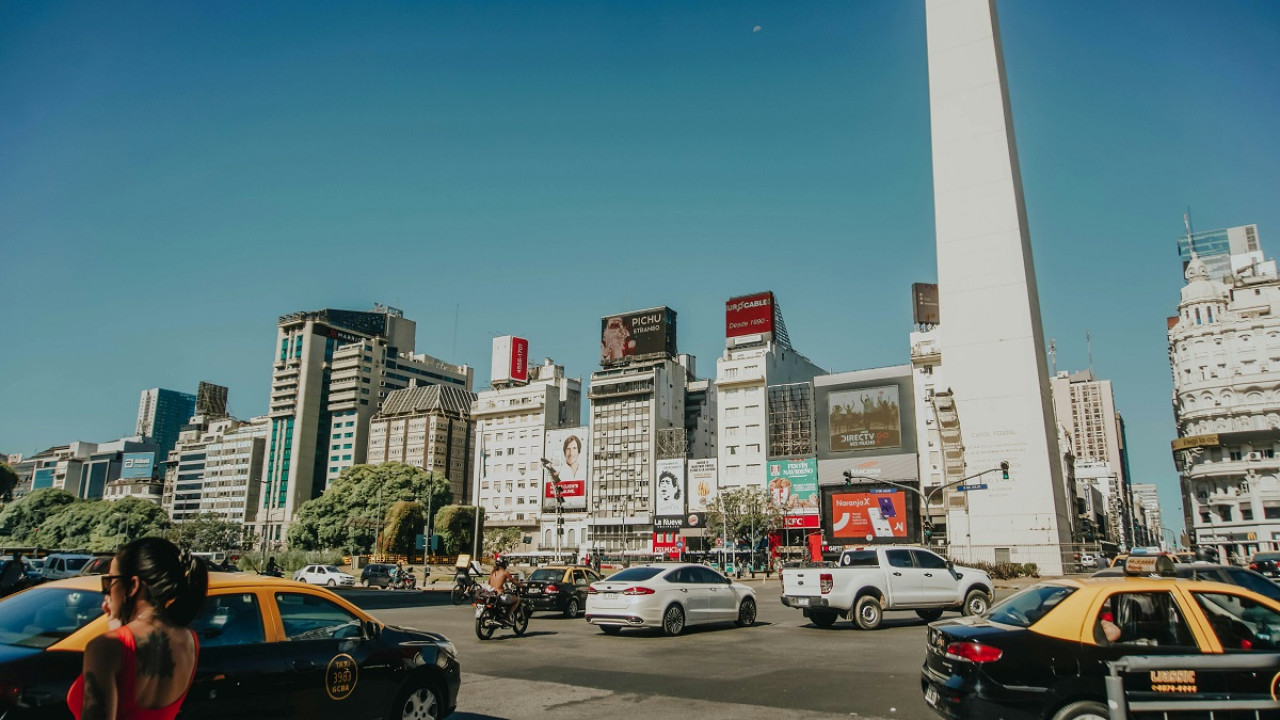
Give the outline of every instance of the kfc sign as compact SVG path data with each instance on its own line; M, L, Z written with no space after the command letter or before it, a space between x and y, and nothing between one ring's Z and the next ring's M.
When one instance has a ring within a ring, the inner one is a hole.
M726 337L730 338L754 334L772 334L774 327L775 300L772 292L765 292L732 298L726 304Z

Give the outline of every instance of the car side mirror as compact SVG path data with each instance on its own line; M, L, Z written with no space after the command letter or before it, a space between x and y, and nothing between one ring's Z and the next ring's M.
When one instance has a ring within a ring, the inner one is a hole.
M381 630L381 626L376 621L368 620L362 623L363 638L372 640L379 637Z
M728 577L724 577L723 580L723 584L730 585L734 584L733 583L733 579Z
M949 570L954 570L955 565L953 561L947 559L946 564L946 568Z

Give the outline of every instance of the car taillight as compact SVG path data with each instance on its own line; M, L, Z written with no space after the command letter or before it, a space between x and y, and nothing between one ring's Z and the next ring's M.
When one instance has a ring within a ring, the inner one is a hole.
M1252 570L1257 571L1258 569L1258 563L1254 562L1256 563L1250 563L1248 567Z
M1004 653L1000 649L975 642L954 642L947 645L946 656L952 659L967 661L980 664L998 661Z
M820 576L820 593L825 594L830 593L833 588L833 575L829 573L822 573Z
M655 590L646 587L638 586L634 586L626 589L621 592L622 595L633 596L654 594Z
M601 591L597 590L594 586L589 586L587 590L587 594L596 594L600 592Z
M22 687L20 682L11 678L0 678L0 703L10 704L18 702L21 698L22 694Z
M557 585L547 585L544 589L546 593L558 593L559 589Z

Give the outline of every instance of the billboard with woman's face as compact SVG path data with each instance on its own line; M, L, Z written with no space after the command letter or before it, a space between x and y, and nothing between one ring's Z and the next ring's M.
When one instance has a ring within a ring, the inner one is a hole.
M589 476L589 433L586 427L546 430L544 455L542 459L544 488L542 505L544 510L553 511L559 506L566 511L581 511L587 508L586 494L587 480ZM558 484L563 505L558 505L556 491Z

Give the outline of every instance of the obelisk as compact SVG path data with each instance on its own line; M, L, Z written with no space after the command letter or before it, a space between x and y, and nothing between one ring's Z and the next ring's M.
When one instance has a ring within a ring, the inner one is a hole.
M1069 552L1070 522L1047 372L1039 303L994 0L926 0L926 17L942 361L942 371L953 392L964 444L967 476L1010 462L1009 479L994 471L965 484L988 486L965 493L961 508L949 503L947 536L952 555L963 559L1036 563L1044 573L1062 573L1064 552Z

